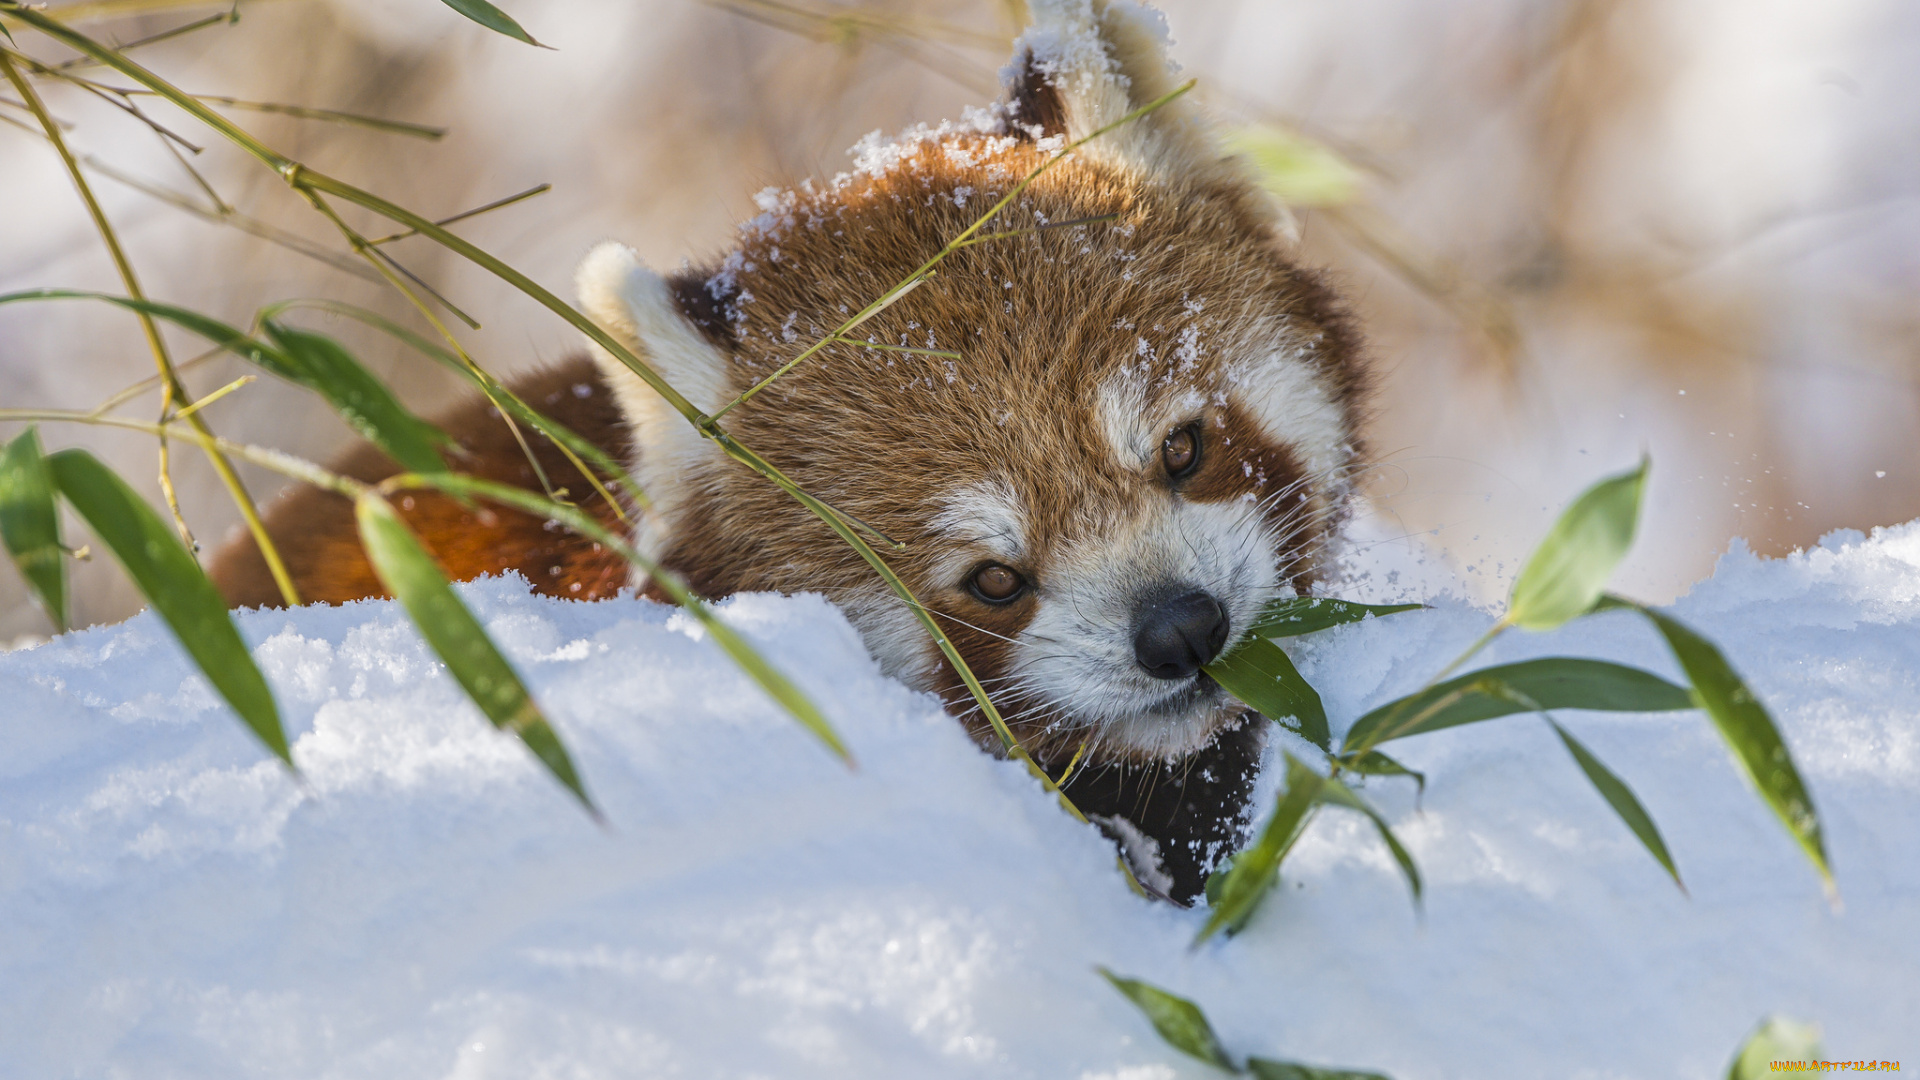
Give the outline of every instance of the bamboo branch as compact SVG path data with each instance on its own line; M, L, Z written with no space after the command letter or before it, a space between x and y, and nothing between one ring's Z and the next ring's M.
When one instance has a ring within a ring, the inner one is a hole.
M69 173L120 275L129 296L145 299L134 270L85 178L79 164L35 92L6 52L0 52L0 67L38 119ZM261 520L256 506L228 460L217 452L208 456L256 541L286 604L297 607L300 601L295 585ZM192 399L181 382L154 320L142 312L139 317L163 383L163 411L177 401L190 407ZM160 443L162 457L160 479L170 507L191 551L195 546L178 508L166 464L164 434ZM195 432L212 437L202 417L195 415L188 419Z

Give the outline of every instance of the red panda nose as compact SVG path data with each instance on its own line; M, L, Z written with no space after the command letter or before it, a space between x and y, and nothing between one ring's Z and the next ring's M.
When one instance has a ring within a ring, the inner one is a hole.
M1178 679L1188 677L1219 655L1228 638L1228 616L1221 604L1207 592L1196 590L1144 606L1136 617L1135 653L1138 664L1157 679Z

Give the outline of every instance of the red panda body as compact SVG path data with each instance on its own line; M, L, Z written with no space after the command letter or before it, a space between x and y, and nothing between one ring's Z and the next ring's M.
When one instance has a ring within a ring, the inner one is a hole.
M515 571L547 595L586 600L608 598L631 584L630 569L622 558L592 542L515 510L469 505L424 490L397 499L397 508L453 581ZM333 603L387 595L360 546L350 501L320 488L294 488L267 508L266 522L303 602ZM509 388L542 413L619 458L631 453L631 433L593 362L581 357L512 381ZM460 446L456 467L481 478L540 491L539 479L514 433L485 399L477 396L436 421ZM281 595L251 537L241 535L218 554L211 575L231 605L241 607L280 607ZM593 484L544 435L522 428L528 448L554 488L566 490L607 529L619 529L619 518L605 502L589 497ZM370 444L362 444L331 465L334 472L374 484L403 470Z
M808 491L906 546L888 560L944 628L1035 757L1058 767L1086 751L1068 792L1122 841L1145 878L1179 900L1197 893L1210 863L1237 842L1264 729L1202 672L1271 598L1308 589L1328 557L1359 454L1360 342L1334 296L1287 257L1269 200L1217 146L1198 112L1183 98L1112 129L1052 166L981 231L1001 235L958 249L911 292L726 415L723 427ZM857 170L828 184L766 194L735 248L713 266L662 279L617 244L596 248L578 273L582 309L704 412L713 414L911 274L1063 145L1108 125L1174 89L1157 14L1121 0L1036 3L1037 23L1018 46L1006 103L961 123L864 148ZM626 460L653 504L635 517L637 544L709 597L754 590L822 592L841 606L890 675L942 695L985 744L985 732L956 673L869 567L800 505L721 453L630 370L595 347L595 355L517 385L529 402ZM406 514L455 577L517 569L543 593L602 597L628 581L617 559L525 516L419 496ZM341 499L304 491L269 513L305 597L334 601L377 593ZM531 487L533 472L498 416L474 402L447 423L471 455L460 468ZM222 558L215 575L235 603L274 602L258 553L242 540ZM538 439L542 466L579 497L588 484ZM370 480L394 468L362 448L345 470Z

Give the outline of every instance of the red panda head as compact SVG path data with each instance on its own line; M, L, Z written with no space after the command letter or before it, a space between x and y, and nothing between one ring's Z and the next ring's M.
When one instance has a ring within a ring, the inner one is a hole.
M1093 140L1045 173L981 231L1001 235L955 251L932 276L853 333L863 344L833 343L725 417L724 427L809 492L906 546L886 558L946 630L1024 742L1045 761L1088 746L1098 760L1166 759L1196 750L1242 711L1200 669L1239 637L1266 601L1307 588L1326 559L1358 454L1359 343L1341 307L1319 280L1289 262L1268 200L1219 147L1184 97ZM597 248L578 273L583 307L701 409L712 414L904 279L1061 147L1120 118L1174 88L1158 13L1130 3L1062 0L1041 5L1008 70L1009 98L990 113L857 148L859 168L824 185L766 193L735 248L718 265L662 279L617 244ZM965 709L967 692L908 610L855 554L794 500L722 454L620 362L598 355L636 432L636 474L655 503L638 531L642 546L709 596L745 590L822 591L842 606L886 670Z

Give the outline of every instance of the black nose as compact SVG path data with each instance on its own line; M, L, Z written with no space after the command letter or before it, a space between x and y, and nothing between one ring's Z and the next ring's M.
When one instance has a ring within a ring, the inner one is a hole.
M1207 592L1197 590L1146 605L1137 616L1134 643L1137 662L1154 677L1164 679L1186 678L1216 657L1228 640L1228 616L1221 604Z

